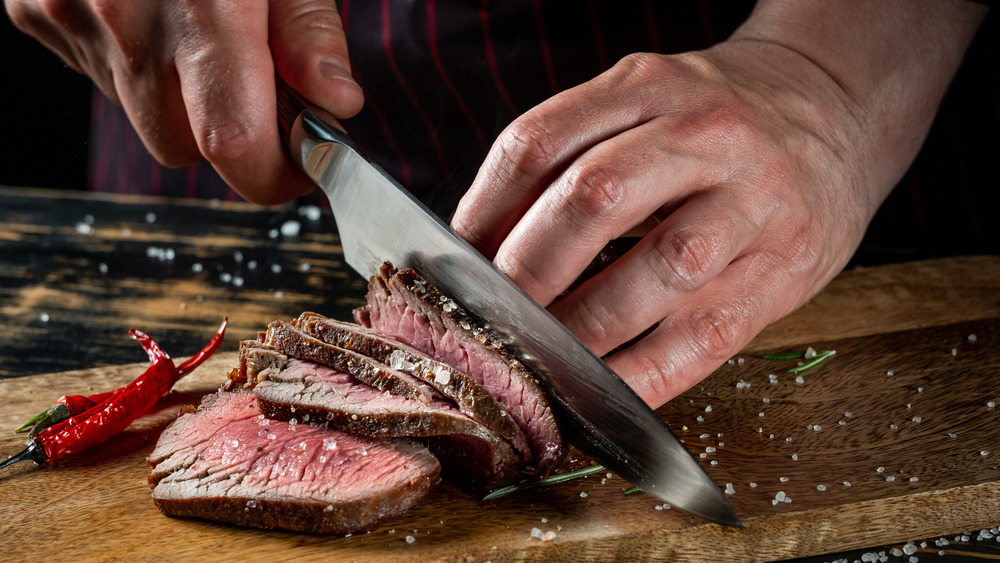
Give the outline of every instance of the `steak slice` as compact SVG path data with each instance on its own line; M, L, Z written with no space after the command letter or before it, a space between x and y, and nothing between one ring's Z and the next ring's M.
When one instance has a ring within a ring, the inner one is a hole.
M182 415L166 428L147 461L153 469L150 478L155 504L167 515L194 517L268 529L275 528L318 533L347 534L369 530L411 508L438 479L440 464L425 447L407 440L377 440L307 424L272 421L259 414L253 394L221 391L205 398L197 411Z
M306 360L286 357L282 368L277 368L281 361L276 361L270 369L260 372L254 390L260 412L270 419L322 423L340 431L377 438L394 437L409 437L426 439L449 473L479 488L485 489L508 483L520 475L519 470L525 463L509 444L483 425L466 416L446 399L434 397L428 405L417 401L378 390L359 381L353 376L330 367Z
M361 381L378 389L429 404L436 391L423 381L359 353L326 343L313 337L284 321L275 320L269 324L263 344L289 356L305 359L330 366L340 371L351 374Z
M331 319L316 313L304 312L292 323L304 332L325 342L363 354L425 381L454 402L463 413L482 424L512 444L523 455L530 456L531 450L523 433L495 398L481 385L464 373L447 364L431 359L425 354L408 345L364 328L360 325Z
M528 369L492 334L478 325L459 305L424 280L412 269L395 270L388 262L370 279L366 306L355 310L355 319L363 326L406 343L420 351L469 375L495 398L526 435L541 474L549 473L565 454L565 446L547 398Z

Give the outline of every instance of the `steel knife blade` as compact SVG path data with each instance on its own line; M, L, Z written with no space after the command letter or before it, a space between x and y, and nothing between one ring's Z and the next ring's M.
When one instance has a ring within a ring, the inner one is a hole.
M526 365L533 370L550 399L569 442L617 475L679 509L726 526L741 527L741 522L722 492L664 422L608 366L567 329L391 177L358 153L348 137L317 114L323 113L306 108L295 116L285 111L289 154L328 196L347 263L366 279L375 274L386 260L398 267L411 267L495 331L507 337Z

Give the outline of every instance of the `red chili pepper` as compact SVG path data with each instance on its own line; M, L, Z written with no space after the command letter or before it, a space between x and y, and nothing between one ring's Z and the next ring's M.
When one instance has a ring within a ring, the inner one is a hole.
M151 338L137 330L130 331L130 336L138 341L147 352L153 364L146 371L130 384L106 395L100 402L53 425L36 435L25 450L0 464L0 469L17 462L29 459L38 463L65 458L104 441L122 431L167 393L181 376L189 372L211 355L219 347L228 321L224 320L217 334L205 348L178 368L173 361ZM80 406L83 402L77 401L75 405Z
M33 437L44 429L69 417L77 415L103 402L120 390L115 390L86 396L78 395L66 395L59 398L54 406L33 417L17 428L16 432L32 431L29 436ZM225 318L215 336L203 349L176 368L175 383L182 377L196 368L215 352L221 344L229 320ZM151 363L155 363L155 358L165 354L149 336L133 328L129 333L130 337L137 341L149 355Z

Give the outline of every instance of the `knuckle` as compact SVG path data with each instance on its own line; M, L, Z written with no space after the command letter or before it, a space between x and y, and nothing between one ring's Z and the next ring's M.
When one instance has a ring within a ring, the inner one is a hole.
M721 241L717 233L702 225L691 225L660 238L654 244L654 269L658 274L661 285L665 288L671 290L693 291L703 286L714 272L716 263L721 253Z
M608 340L619 332L619 323L616 316L606 306L606 302L587 295L577 303L573 313L573 317L567 326L572 326L578 337L591 348L605 348Z
M250 128L238 122L230 121L209 124L196 134L197 143L204 157L210 162L223 165L245 161L253 157L256 147Z
M511 177L525 175L533 179L540 179L553 160L558 156L559 150L555 140L541 121L527 115L512 123L501 135L497 145L501 171Z
M574 166L567 174L566 181L561 183L560 197L563 203L577 215L587 219L603 218L614 213L625 200L625 192L624 181L613 168L598 164L586 166Z
M753 317L752 313L753 307L745 303L735 302L726 307L714 307L700 311L690 318L689 327L691 342L693 347L700 352L702 357L710 358L717 361L728 358L748 340L749 328Z

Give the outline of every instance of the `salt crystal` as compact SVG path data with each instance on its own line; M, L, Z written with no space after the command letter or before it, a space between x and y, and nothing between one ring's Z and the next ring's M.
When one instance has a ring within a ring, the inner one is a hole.
M550 530L545 533L541 539L544 542L549 542L555 540L557 536L557 532Z
M886 372L886 376L890 377L894 376L894 372L893 370L889 370Z
M886 482L894 482L895 480L895 476L891 475L890 475L885 478Z
M845 488L849 488L852 486L850 482L848 481L844 481L843 484Z
M787 477L779 477L779 481L784 482L790 481L789 480L789 478Z
M76 224L76 230L78 234L88 235L92 235L94 231L93 227L89 224L81 222Z
M197 263L192 264L191 270L196 273L199 272L203 271L203 265L200 263L195 262Z
M749 485L751 488L755 488L757 487L757 483L755 482L750 482Z
M716 448L711 446L707 446L705 451L708 453L714 453L716 450Z
M146 223L151 224L155 222L156 220L156 214L152 212L148 212L147 214L146 212L145 219Z
M257 265L258 264L256 260L251 260L247 262L247 269L252 270L256 269Z
M411 536L412 535L408 535L405 537L405 541L409 544L413 544L416 540L415 537Z
M784 502L784 501L787 497L786 493L783 491L778 491L775 497L775 500L779 502Z
M712 407L713 406L709 405L704 408L705 412L712 412Z
M764 417L765 415L765 413L763 412L759 412L758 415L760 417Z
M703 422L704 421L704 417L700 415L695 419L699 422Z
M798 455L796 454L792 454L791 459L794 461L798 461Z
M304 262L300 264L299 269L300 272L307 272L309 271L311 267L310 263L306 262Z
M957 356L957 348L952 348L951 350L951 354L953 357Z
M895 430L899 429L898 428L898 424L897 426L894 422L893 424L890 424L890 429Z
M876 468L876 472L881 474L882 473L884 472L885 468L880 466L881 467Z
M976 334L969 334L967 338L969 342L974 342L978 339L977 338Z
M994 409L996 405L995 401L990 401L986 403L986 405L988 409L992 410Z
M233 252L233 258L235 262L240 263L243 261L244 257L243 253L241 251L237 250Z
M919 423L922 421L922 417L918 416L914 416L911 420L915 423Z
M735 493L735 491L732 483L727 483L726 486L724 493L730 495Z
M957 438L957 434L949 432L947 435L951 438L953 439Z
M814 425L813 430L817 432L821 431L822 430L822 426L820 425Z
M762 400L765 404L769 404L770 403L770 399L769 397L764 397Z
M818 485L817 486L817 490L821 492L827 491L826 490L826 486L822 484Z
M442 385L447 385L450 381L451 376L451 372L445 367L441 365L437 365L433 370L435 383Z
M282 298L283 298L284 294L282 290L278 290L274 291L274 297L279 299Z
M800 385L804 383L804 379L803 376L800 375L795 378L795 382Z
M778 379L777 375L773 374L769 374L768 378L769 378L770 383L774 384L778 383Z
M322 211L318 206L312 205L304 205L298 209L299 215L305 217L311 221L318 221L321 217Z
M251 499L247 501L246 506L249 510L250 509L256 508L257 504L256 501Z
M300 234L301 224L297 221L293 220L289 220L282 224L280 228L280 232L283 236L290 237L296 237Z
M716 460L712 460L710 463L711 466L716 466L718 465L718 461Z
M915 482L919 481L919 478L917 477L911 477L910 479L909 477L909 482Z
M710 437L710 434L708 433L704 433L699 436L700 439L706 439Z
M913 541L909 541L904 545L902 549L904 554L908 555L912 555L917 552L917 548Z
M282 271L282 267L280 264L274 263L276 264L272 264L270 268L272 273L277 274L278 274Z
M811 347L808 347L803 356L806 359L811 359L815 358L817 354L816 350Z
M548 519L543 517L543 518L540 519L541 524L542 523L547 523L548 521Z
M44 323L47 323L50 319L49 315L47 313L43 312L39 314L39 320Z
M279 233L278 229L270 229L268 232L268 237L272 239L276 239L279 235Z
M589 496L587 492L581 492L579 496L582 498L586 498Z
M846 418L850 418L852 417L852 413L849 411L848 411L844 413L844 417Z
M990 452L986 450L982 450L980 453L980 455L984 457L989 455L990 453Z
M232 280L232 276L230 273L224 272L220 275L220 280L224 283L230 283Z

